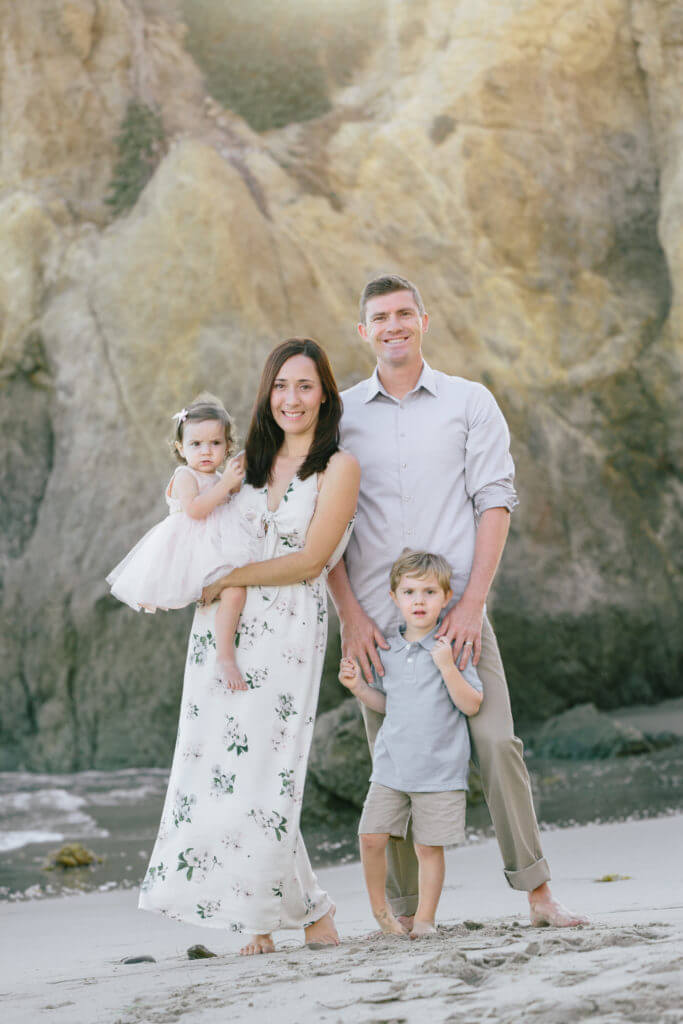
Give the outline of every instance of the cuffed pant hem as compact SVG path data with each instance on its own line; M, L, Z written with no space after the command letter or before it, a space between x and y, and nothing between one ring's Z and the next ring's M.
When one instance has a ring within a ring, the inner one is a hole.
M525 868L520 870L512 871L505 870L504 873L510 887L514 889L523 891L530 892L546 882L550 881L551 876L548 864L545 858L540 858L539 860Z
M413 916L417 910L418 900L418 895L393 898L389 900L390 905L393 912L396 916Z

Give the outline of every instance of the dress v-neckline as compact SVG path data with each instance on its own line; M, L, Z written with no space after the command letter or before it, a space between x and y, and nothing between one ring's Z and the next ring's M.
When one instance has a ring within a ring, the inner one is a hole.
M293 489L294 482L299 478L299 472L298 469L290 479L280 499L275 508L271 508L269 502L269 486L267 483L265 488L266 504L267 511L271 514L275 514L280 508L282 504Z

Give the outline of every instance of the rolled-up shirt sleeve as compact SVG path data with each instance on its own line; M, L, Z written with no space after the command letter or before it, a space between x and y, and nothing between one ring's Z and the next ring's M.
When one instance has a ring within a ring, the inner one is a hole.
M510 452L510 434L505 420L492 394L482 385L478 385L473 393L468 414L468 433L465 448L465 485L467 493L473 503L477 519L489 508L503 507L511 511L519 504L514 485L514 465Z

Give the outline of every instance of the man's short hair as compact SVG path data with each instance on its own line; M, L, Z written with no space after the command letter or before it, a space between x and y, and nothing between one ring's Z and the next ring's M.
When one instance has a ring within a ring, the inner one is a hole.
M406 548L392 566L390 572L390 584L391 590L394 594L403 576L422 578L433 573L445 594L451 589L451 567L445 558L437 554L423 551L415 551Z
M416 303L421 318L425 311L423 302L417 287L410 281L398 275L383 275L368 282L363 289L360 301L360 322L365 323L367 301L375 297L405 290L411 292Z

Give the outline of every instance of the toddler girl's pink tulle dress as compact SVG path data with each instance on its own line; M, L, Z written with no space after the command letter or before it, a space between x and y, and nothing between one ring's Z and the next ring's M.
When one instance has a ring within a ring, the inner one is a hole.
M183 465L176 470L166 490L169 513L165 519L149 530L107 577L113 595L137 611L144 610L148 612L181 608L198 601L204 586L234 568L259 559L260 546L257 535L258 525L241 512L240 492L219 506L204 519L193 519L182 511L179 500L170 496L173 482L179 472L190 472L196 480L200 493L214 485L220 477L218 473L203 474Z

